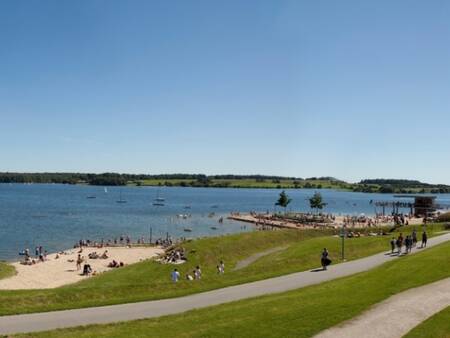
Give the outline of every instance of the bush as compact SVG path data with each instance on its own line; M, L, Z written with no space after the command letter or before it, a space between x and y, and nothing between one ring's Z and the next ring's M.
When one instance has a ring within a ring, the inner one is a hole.
M446 212L448 213L444 213L440 215L437 219L438 222L450 222L450 212Z

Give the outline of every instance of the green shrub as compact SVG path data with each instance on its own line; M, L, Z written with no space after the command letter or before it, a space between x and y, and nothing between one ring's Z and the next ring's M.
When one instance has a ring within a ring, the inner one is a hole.
M450 212L447 212L442 214L437 218L438 223L439 222L450 222Z

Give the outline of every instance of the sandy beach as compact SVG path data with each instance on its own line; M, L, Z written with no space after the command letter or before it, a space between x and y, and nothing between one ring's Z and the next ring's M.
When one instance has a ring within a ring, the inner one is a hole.
M47 261L38 263L34 265L24 265L19 262L12 263L18 273L15 276L5 279L0 280L0 289L5 290L36 289L44 289L55 288L90 278L86 276L81 276L82 270L77 271L76 264L79 249L67 250L56 259L56 254L48 254ZM163 249L155 247L117 247L95 248L83 248L82 255L95 272L98 274L112 269L107 267L113 259L126 265L135 263L155 257L165 251ZM109 259L88 259L89 253L96 252L101 255L106 250L108 250Z

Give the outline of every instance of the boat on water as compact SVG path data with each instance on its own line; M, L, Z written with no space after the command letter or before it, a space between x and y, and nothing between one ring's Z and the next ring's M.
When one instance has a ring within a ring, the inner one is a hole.
M184 205L184 209L191 209L191 206L190 205L186 205L185 207Z
M213 227L210 227L210 229L215 230L219 229L215 226L211 226Z
M120 196L119 200L116 201L116 203L123 204L128 202L122 198L122 191L120 191Z
M107 187L104 187L104 192L107 193L108 193L108 191Z
M92 195L90 196L85 197L88 199L96 199L96 196Z
M157 192L156 197L153 202L153 206L163 206L165 205L164 201L165 203L165 198L161 197L160 195L160 191L158 188Z
M190 228L184 228L184 231L187 232L192 232L192 229Z
M211 207L212 209L216 209L220 206L216 205L212 205Z

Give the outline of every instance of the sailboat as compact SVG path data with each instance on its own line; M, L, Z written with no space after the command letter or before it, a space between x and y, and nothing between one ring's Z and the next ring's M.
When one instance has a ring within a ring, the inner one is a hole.
M122 198L122 191L120 191L120 199L115 202L120 203L122 203L120 204L127 203L127 201Z
M107 187L104 187L104 192L107 193L108 193Z
M153 205L156 206L163 206L165 205L164 201L165 203L165 198L160 197L159 192L160 194L160 190L158 188L156 198L154 200Z

